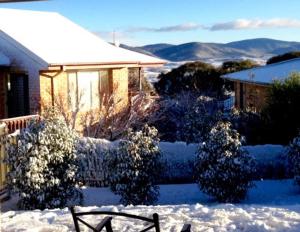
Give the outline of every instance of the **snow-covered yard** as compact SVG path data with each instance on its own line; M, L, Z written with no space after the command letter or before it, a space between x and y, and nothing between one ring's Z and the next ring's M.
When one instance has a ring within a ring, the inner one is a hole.
M125 207L118 204L119 197L110 192L108 188L87 188L83 189L85 202L83 207L78 207L77 210L87 211L92 210L102 210L119 211L147 216L149 216L155 212L159 213L161 220L162 231L179 231L183 223L192 223L192 231L300 231L300 190L294 185L292 180L267 180L255 182L256 188L251 189L246 200L239 204L217 204L210 198L199 191L197 185L193 184L169 185L161 185L160 196L156 206L129 206ZM59 209L39 211L14 211L16 199L14 198L2 205L1 222L1 231L74 231L73 222L68 209L59 210ZM130 223L120 220L115 220L113 224L114 228L118 231L128 231L134 222ZM91 217L89 220L96 223L98 219Z

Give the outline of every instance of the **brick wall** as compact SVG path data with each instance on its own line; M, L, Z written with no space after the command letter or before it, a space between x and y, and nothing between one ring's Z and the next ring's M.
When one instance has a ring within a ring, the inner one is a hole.
M61 100L65 103L67 102L68 92L68 84L67 73L65 72L59 72L61 71L53 72L41 71L40 74L40 87L41 105L42 111L45 106L51 106L52 104L52 100L56 103ZM53 100L52 98L52 81L53 83L53 89L54 99ZM54 78L49 78L52 76Z
M244 108L251 107L255 109L256 109L256 111L260 112L266 104L267 93L268 91L268 86L264 86L253 84L237 82L234 82L235 97L236 105L239 108ZM243 95L241 99L241 94L241 83L242 85L242 93ZM243 99L243 102L240 100Z
M62 104L68 108L68 76L67 72L50 72L44 71L40 73L40 86L41 104L42 112L45 106L52 106L51 83L51 78L48 76L53 76L54 104L60 103L58 104ZM113 99L115 106L115 113L119 113L121 111L129 105L128 86L128 68L120 68L118 69L113 69L109 70L110 86ZM84 112L82 112L77 115L80 117ZM75 129L78 129L79 125L77 125Z
M114 69L112 70L113 88L112 93L113 91L114 103L116 104L115 108L116 112L117 113L124 109L124 108L128 107L129 102L128 89L128 68L122 68L120 69Z

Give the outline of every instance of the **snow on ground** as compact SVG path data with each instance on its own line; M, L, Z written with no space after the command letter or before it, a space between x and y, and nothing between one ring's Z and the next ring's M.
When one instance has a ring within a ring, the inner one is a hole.
M192 231L259 231L300 231L300 191L298 187L294 185L292 180L266 180L264 181L255 181L256 187L251 189L246 200L239 204L218 204L206 195L200 192L196 184L166 185L161 185L160 196L156 206L130 206L114 205L118 203L119 197L112 194L108 188L83 188L85 198L84 207L76 207L81 211L100 210L119 211L146 216L149 216L155 212L159 213L161 223L162 231L179 231L183 223L192 223ZM39 211L6 211L10 208L14 208L14 200L3 203L1 218L1 231L66 231L74 231L71 215L67 209L59 210L59 209ZM141 229L141 225L136 222L129 222L122 220L114 219L113 224L114 228L118 231L131 231L133 224ZM87 219L97 224L97 219L93 216Z

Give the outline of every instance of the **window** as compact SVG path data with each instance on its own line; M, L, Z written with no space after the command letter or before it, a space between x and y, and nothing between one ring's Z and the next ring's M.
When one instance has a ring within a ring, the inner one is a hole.
M97 72L78 72L77 75L78 102L80 106L80 108L84 110L88 110L93 109L99 107L99 91L98 93L99 85L99 73Z
M69 101L71 106L74 111L77 105L81 109L86 110L97 109L100 105L100 101L105 94L106 97L109 93L109 76L107 70L99 71L84 72L84 71L68 73L68 83Z

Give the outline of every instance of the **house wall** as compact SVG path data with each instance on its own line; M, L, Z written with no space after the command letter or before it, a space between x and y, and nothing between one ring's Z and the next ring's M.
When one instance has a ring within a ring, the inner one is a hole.
M44 106L51 106L52 104L52 100L54 104L58 104L60 100L62 104L67 104L68 90L68 85L67 72L55 71L57 72L41 71L40 74L40 95L41 99L40 101L42 109L46 107ZM55 98L53 100L52 95L53 94L54 94ZM53 87L52 86L52 81L53 83ZM52 93L52 89L53 89L53 93Z
M263 109L266 104L266 100L268 91L268 86L265 86L247 83L238 82L234 82L235 97L236 107L245 109L249 107L254 109L259 112ZM241 94L242 92L243 96L241 98Z
M39 70L47 69L47 63L35 55L27 49L9 37L4 33L0 31L0 51L12 61L11 67L12 71L22 72L28 75L29 89L29 102L30 114L34 114L38 112L40 107L39 105L40 101L40 87Z
M119 69L113 69L112 71L113 87L112 91L114 99L116 113L118 113L128 106L129 102L128 85L128 68L123 68Z
M58 72L41 71L40 74L41 103L42 111L44 110L46 106L51 106L53 102L56 105L65 107L68 109L68 72ZM118 113L124 109L129 106L128 85L128 68L120 68L116 69L109 69L109 73L110 85L112 96L114 104L114 112ZM53 86L54 100L52 97L52 86L51 75L53 78ZM84 112L80 111L77 117L81 117ZM80 131L79 125L76 124L76 129Z

